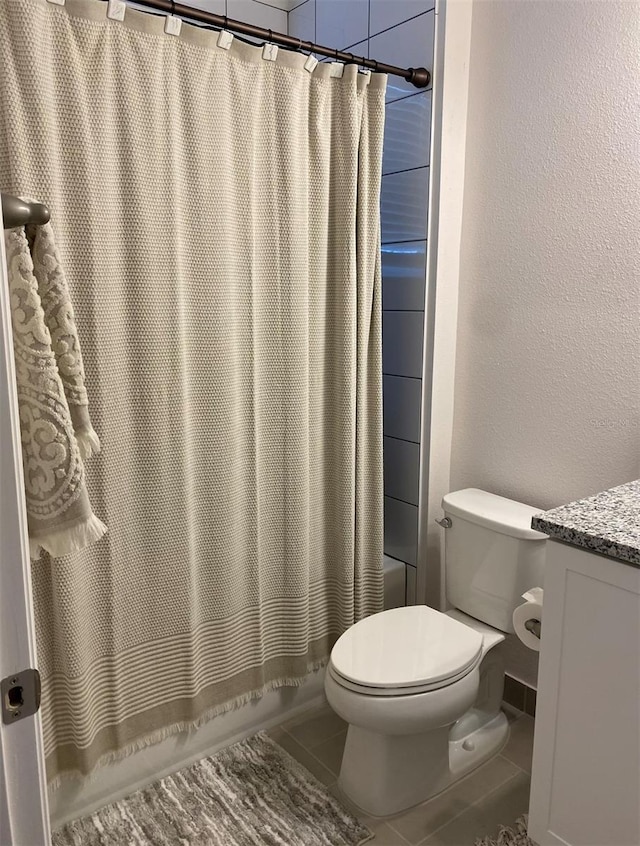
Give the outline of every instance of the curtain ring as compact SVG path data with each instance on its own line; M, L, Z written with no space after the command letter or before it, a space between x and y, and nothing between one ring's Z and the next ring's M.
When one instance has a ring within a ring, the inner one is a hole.
M170 0L171 4L171 8L170 12L171 16L175 16L175 0Z
M273 33L271 29L269 29L268 32L269 38L269 42L271 43L273 39Z

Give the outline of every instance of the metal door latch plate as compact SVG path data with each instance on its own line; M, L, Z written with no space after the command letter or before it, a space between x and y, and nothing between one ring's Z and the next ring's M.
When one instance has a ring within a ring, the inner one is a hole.
M37 669L29 668L2 679L0 683L0 692L2 707L2 718L4 723L8 724L16 722L23 718L31 716L37 712L40 706L41 690L40 676Z

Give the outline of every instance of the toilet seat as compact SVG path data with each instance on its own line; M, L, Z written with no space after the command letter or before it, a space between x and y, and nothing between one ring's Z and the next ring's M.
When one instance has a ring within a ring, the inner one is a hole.
M336 682L341 686L364 695L389 696L409 695L439 689L453 684L468 675L478 664L482 658L483 637L481 633L450 617L426 606L410 606L385 611L361 620L342 635L332 650L329 671Z

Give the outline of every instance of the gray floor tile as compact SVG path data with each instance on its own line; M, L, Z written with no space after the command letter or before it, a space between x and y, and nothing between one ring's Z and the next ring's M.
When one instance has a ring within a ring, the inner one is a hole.
M331 771L290 735L279 727L277 727L268 731L269 736L281 746L294 758L311 772L319 781L328 786L332 784L335 780L335 774Z
M502 751L502 755L527 772L531 772L531 765L533 749L534 725L534 719L528 715L524 715L510 724L511 731L509 740L506 746Z
M367 825L375 835L375 839L371 842L371 846L407 846L407 841L387 823L381 823L376 826Z
M497 787L518 774L519 770L515 765L498 755L442 793L430 800L407 811L403 814L391 818L387 821L411 844L421 843L423 839L469 808Z
M348 726L336 713L327 708L319 712L315 712L306 719L283 724L283 728L307 749L311 749L328 740L337 734L346 730Z
M337 777L339 775L346 738L346 730L312 748L311 752Z
M478 803L471 807L423 841L423 846L473 846L476 839L488 835L495 836L501 825L511 826L519 816L528 812L530 784L530 778L526 773L520 772Z

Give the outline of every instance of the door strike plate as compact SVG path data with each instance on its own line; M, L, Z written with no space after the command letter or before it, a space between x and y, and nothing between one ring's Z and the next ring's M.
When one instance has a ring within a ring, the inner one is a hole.
M40 706L41 690L40 676L37 669L29 668L13 674L2 679L0 683L0 692L3 722L7 724L14 723L37 712Z

